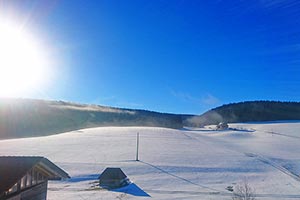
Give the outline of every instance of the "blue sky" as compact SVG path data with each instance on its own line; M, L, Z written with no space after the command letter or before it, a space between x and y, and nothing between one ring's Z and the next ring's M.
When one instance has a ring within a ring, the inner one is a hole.
M176 0L172 1L154 0L149 1L139 0L117 1L111 0L87 1L77 0L33 1L0 1L5 9L14 11L18 23L30 28L47 46L56 62L52 67L57 72L49 87L21 97L43 98L104 105L151 110L163 112L200 114L210 109L227 103L252 100L300 101L300 2L296 0L207 0L192 1Z

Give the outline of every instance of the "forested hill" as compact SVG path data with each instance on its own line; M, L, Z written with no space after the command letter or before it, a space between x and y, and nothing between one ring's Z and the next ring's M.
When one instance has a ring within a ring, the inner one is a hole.
M255 101L229 104L218 107L207 112L199 116L162 113L143 110L114 108L96 105L88 105L59 101L52 101L28 99L0 98L0 139L39 136L49 135L59 133L81 129L103 126L147 126L173 128L177 129L186 126L201 126L211 124L217 124L220 122L246 122L263 121L286 120L300 120L300 102Z
M60 101L49 101L41 100L5 98L6 99L0 99L0 138L12 138L38 136L48 135L58 133L80 129L102 126L150 126L174 128L181 128L183 127L181 115L170 114L147 111L143 110L123 109L109 107L94 105L88 105L72 103Z
M221 106L213 109L199 116L188 119L186 123L190 122L190 125L201 126L211 124L217 124L220 122L226 122L230 123L239 122L247 122L264 121L287 120L300 120L300 102L289 102L267 101L246 101L248 102L233 103Z

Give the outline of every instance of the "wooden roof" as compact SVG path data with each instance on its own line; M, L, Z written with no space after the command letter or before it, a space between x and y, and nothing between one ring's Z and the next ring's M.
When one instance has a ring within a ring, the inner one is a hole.
M46 158L42 157L34 157L12 156L0 156L0 194L8 190L22 178L29 171L35 167L46 175L47 179L51 180L55 180L65 178L70 178L68 174L60 168Z

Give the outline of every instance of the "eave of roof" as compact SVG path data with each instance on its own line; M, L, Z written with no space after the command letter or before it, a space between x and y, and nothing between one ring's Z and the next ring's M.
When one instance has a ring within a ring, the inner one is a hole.
M8 190L19 181L22 177L26 175L26 173L36 166L41 167L48 172L49 176L47 177L49 180L53 180L70 178L68 174L49 160L43 157L29 156L0 156L0 194Z

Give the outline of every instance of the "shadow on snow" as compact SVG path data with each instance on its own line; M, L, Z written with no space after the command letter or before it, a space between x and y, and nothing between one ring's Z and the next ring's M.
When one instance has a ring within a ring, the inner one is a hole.
M119 192L125 193L128 194L135 196L150 197L152 197L148 194L134 183L132 183L124 187L110 190L110 191Z
M73 183L85 181L89 181L98 180L99 174L90 174L88 175L81 175L72 177L67 181L69 182L73 182Z

